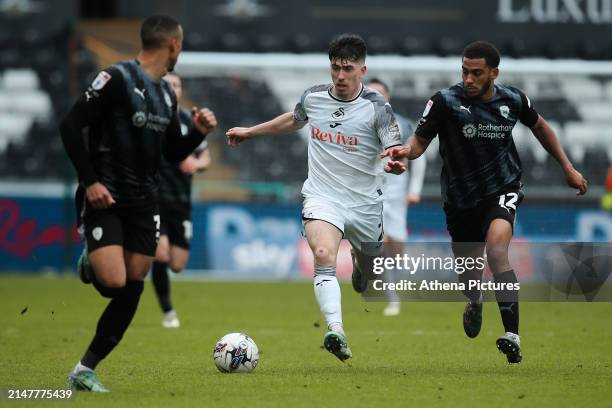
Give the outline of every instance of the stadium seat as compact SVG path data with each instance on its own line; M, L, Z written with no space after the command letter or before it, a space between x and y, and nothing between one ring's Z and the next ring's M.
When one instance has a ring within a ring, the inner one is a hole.
M402 55L412 56L415 55L427 55L432 54L432 47L427 41L422 38L408 36L401 41L399 45L399 50Z
M595 124L580 122L570 122L565 126L566 138L571 144L570 154L584 157L587 150L596 149L608 152L608 154L612 153L612 147L610 141L612 138L612 122L607 124Z
M32 117L26 114L10 113L6 113L0 112L0 122L2 125L1 132L8 137L17 141L23 140L33 123Z
M368 53L375 55L378 54L387 54L398 53L398 49L395 46L393 41L389 38L383 36L377 35L372 35L365 40L368 45Z
M30 116L32 119L46 121L50 118L52 111L52 105L49 95L41 91L31 91L27 92L22 92L13 94L12 99L12 111L21 113Z
M595 148L588 148L585 153L584 160L585 165L583 169L584 176L588 179L591 185L603 185L605 181L606 171L612 161L612 157L608 157L608 153L605 149Z
M24 90L34 90L39 88L39 80L36 72L31 69L8 69L4 71L3 80L3 87L7 90L21 91Z
M320 52L325 46L324 42L320 39L310 34L298 34L290 40L288 46L290 51L301 54L304 53L311 53Z
M583 120L590 122L594 122L599 123L604 122L612 122L612 108L609 104L605 103L601 103L601 101L596 101L592 102L585 102L575 103L579 113Z
M601 100L604 95L604 90L600 83L597 81L581 77L580 78L576 77L575 78L569 77L561 81L561 87L566 97L573 101Z
M253 46L245 36L231 32L227 32L229 33L225 33L220 37L221 51L230 52L254 52L255 50Z
M258 36L255 42L255 51L266 53L281 52L287 52L288 47L283 37L279 36L264 34L265 35Z

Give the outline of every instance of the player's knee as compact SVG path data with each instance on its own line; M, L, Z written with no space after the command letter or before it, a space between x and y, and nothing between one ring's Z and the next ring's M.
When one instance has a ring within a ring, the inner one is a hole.
M144 287L144 281L140 280L129 280L126 282L125 289L125 293L128 297L135 298L139 298L143 291Z
M506 267L509 262L508 257L507 247L504 245L491 245L486 248L487 260L490 267L494 272L498 270Z
M96 289L103 297L113 299L118 297L122 295L125 286L107 286L99 281L94 281L93 284Z
M110 288L119 289L124 287L126 283L126 279L124 275L121 275L117 276L113 276L107 277L101 278L103 279L98 278L99 283L105 287Z
M179 273L183 271L186 265L185 266L185 262L170 262L169 265L169 269L174 273Z
M155 256L155 261L160 262L167 263L171 260L170 259L168 248L160 244L157 248Z
M323 246L315 247L314 254L315 264L320 265L331 265L335 264L335 257L329 249Z
M120 275L116 276L110 276L101 278L96 275L92 280L93 284L96 289L103 297L110 298L114 298L120 295L122 291L126 284L126 280L125 276Z

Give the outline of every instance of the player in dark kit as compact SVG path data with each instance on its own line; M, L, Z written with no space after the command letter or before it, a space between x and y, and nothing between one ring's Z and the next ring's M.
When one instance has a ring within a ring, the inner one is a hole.
M516 88L494 84L499 72L500 55L494 45L482 40L470 44L464 49L462 71L463 82L438 92L428 102L414 134L407 145L393 149L386 154L394 158L385 166L402 168L402 158L414 159L422 155L433 138L438 134L440 141L440 154L443 160L441 183L447 227L453 242L453 250L456 257L480 257L486 249L487 260L495 281L502 288L495 293L506 334L497 339L497 346L506 356L509 363L519 363L522 358L520 347L518 291L508 289L518 281L508 259L508 248L512 237L516 211L523 198L521 178L521 164L511 133L516 122L520 121L529 128L542 145L561 164L568 186L578 189L577 195L584 195L587 190L587 181L572 165L549 125L534 109L526 95ZM479 334L482 321L482 292L473 288L464 292L469 300L464 312L463 323L466 334L472 338ZM459 280L464 283L482 278L482 270L473 270L459 275Z
M192 121L197 131L186 137L181 136L176 97L170 86L162 77L174 68L182 47L183 34L181 26L173 19L163 16L154 16L145 20L141 29L142 49L135 60L120 62L100 72L62 122L60 129L64 146L77 171L81 185L85 187L85 198L83 206L83 223L89 262L92 270L89 277L100 294L111 300L98 321L95 335L84 356L69 375L68 383L73 388L98 392L108 391L95 376L94 369L119 343L135 314L143 288L143 280L151 266L159 236L160 218L158 207L159 169L162 154L170 161L179 162L191 153L216 124L214 114L206 109L199 110L194 107L192 111ZM87 148L82 133L82 128L88 128Z
M192 232L191 209L191 189L193 173L207 169L210 163L210 155L205 140L195 151L180 163L173 163L162 158L160 188L160 199L161 233L152 270L152 279L158 300L164 315L161 325L166 328L178 328L180 324L177 314L172 305L170 294L170 283L167 268L178 274L183 270L188 260ZM191 115L186 111L179 108L179 116L183 135L189 135L193 130ZM180 77L174 74L168 74L164 78L172 87L179 102L182 95L182 83Z

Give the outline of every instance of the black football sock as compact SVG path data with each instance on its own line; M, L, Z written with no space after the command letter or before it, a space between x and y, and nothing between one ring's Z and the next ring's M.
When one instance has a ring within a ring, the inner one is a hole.
M164 262L154 262L152 269L152 279L153 283L161 309L165 313L173 309L170 298L170 284L168 274L167 272L168 264Z
M96 333L87 351L80 362L88 368L95 369L98 363L106 357L119 343L130 324L136 312L141 294L144 286L144 281L132 281L128 280L125 287L120 289L115 297L113 297L100 318L98 322Z
M482 279L482 271L478 270L467 270L462 273L458 275L459 282L463 283L465 287L464 294L469 300L472 303L482 303L482 294L480 290L476 287L470 288L470 282Z
M504 289L495 291L495 294L504 327L506 332L510 332L518 335L519 331L519 294L518 290L509 290L505 287ZM513 269L505 272L494 274L495 283L514 284L518 282Z

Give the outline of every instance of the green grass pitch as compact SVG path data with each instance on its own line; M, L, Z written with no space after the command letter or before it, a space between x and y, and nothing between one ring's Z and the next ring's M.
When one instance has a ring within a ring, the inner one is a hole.
M321 348L324 326L315 301L311 282L251 283L196 282L174 281L172 292L182 325L179 330L162 329L160 312L148 281L137 315L119 347L97 369L100 379L112 392L104 395L79 393L70 406L88 407L195 406L377 407L406 406L439 407L612 407L612 303L522 303L521 322L524 363L510 367L495 346L495 340L503 331L496 304L485 304L483 330L477 339L468 339L461 330L462 303L404 303L400 317L382 317L383 303L366 303L346 285L342 285L345 324L354 358L343 364ZM106 302L94 289L73 278L12 277L0 277L0 387L37 388L66 388L65 378L91 340L98 317ZM224 334L242 330L254 338L263 354L254 374L220 374L212 361L213 344Z

